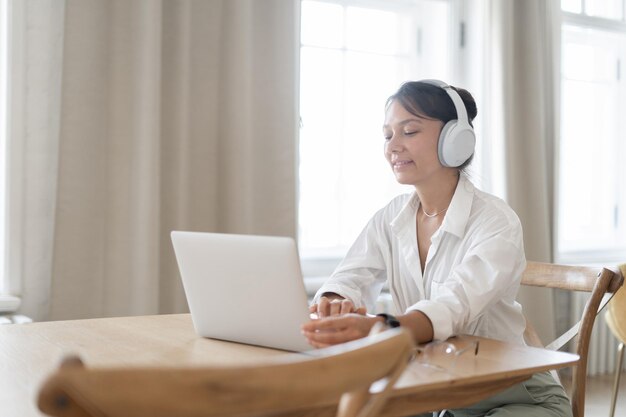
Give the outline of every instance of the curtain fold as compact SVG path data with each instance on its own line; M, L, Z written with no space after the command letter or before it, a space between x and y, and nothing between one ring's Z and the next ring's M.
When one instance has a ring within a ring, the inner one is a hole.
M64 12L65 1L61 0L12 2L11 42L18 47L11 52L11 104L7 190L9 198L8 214L11 221L8 227L8 279L11 293L22 296L21 310L34 317L39 317L49 310L51 290L50 271L55 228L54 217L57 194L56 178L59 154L59 140L62 67Z
M560 60L560 3L556 0L492 0L490 4L490 37L491 59L488 70L492 79L490 103L491 136L502 141L505 171L504 192L506 199L519 216L523 226L527 260L549 262L553 261L554 219L554 147L559 134ZM544 342L552 340L555 336L553 295L548 290L523 288L519 297L526 314L533 323Z
M58 138L58 170L44 179L54 191L56 203L49 221L54 231L48 274L24 275L23 312L39 320L180 312L187 309L169 236L171 230L187 230L296 236L296 201L298 4L296 0L255 1L251 0L140 0L134 1L66 0L63 26L62 77ZM41 290L49 286L49 306L32 307L27 301L43 296Z

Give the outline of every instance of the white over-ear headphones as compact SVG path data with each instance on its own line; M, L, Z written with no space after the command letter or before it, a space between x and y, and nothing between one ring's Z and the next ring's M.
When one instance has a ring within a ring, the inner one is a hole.
M454 119L447 122L443 127L441 131L438 143L438 154L440 162L443 166L450 167L458 167L468 160L473 154L476 140L474 131L468 120L467 111L462 99L459 95L452 87L440 80L429 79L419 81L442 88L449 95L453 102L456 109L458 119Z

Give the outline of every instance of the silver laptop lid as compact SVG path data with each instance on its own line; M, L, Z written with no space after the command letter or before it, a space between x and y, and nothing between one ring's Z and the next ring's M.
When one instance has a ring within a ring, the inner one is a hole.
M300 325L309 320L308 305L295 242L290 237L276 237L173 231L171 236L185 292L195 329L200 336L294 351L303 351L312 349L300 331Z

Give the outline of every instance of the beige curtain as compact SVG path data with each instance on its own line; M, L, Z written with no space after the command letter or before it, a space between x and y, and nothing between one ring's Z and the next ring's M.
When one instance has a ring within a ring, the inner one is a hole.
M62 41L60 109L56 141L50 152L58 154L58 168L37 176L49 192L52 212L40 213L40 219L50 231L52 253L42 245L34 252L23 251L22 259L49 256L48 267L22 276L23 313L41 320L178 312L187 310L169 238L170 231L176 229L296 236L297 71L299 2L295 0L133 0L69 0L52 2L65 8L60 22ZM24 242L38 240L37 231L25 233ZM31 175L34 165L23 167L27 175Z
M504 151L505 185L506 199L519 216L523 226L527 260L549 262L553 261L554 205L554 146L559 134L559 113L560 59L559 55L560 35L560 3L556 0L494 0L489 3L491 55L488 71L490 75L490 107L491 133L493 140L501 140ZM533 290L523 288L519 298L527 314L545 343L555 337L554 321L555 315L552 294L543 289Z
M54 222L57 186L56 182L58 161L63 39L64 2L56 0L11 1L11 36L10 85L11 95L8 149L8 215L11 220L8 226L8 273L9 293L22 296L22 305L20 311L36 318L45 317L49 308L51 284L52 246L54 238Z

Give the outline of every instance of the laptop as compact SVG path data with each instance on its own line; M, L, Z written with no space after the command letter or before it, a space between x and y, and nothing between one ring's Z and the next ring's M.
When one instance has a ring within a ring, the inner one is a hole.
M310 319L307 297L301 272L298 254L294 240L288 237L277 237L173 231L171 237L194 327L199 336L299 352L313 349L301 333L301 325Z

